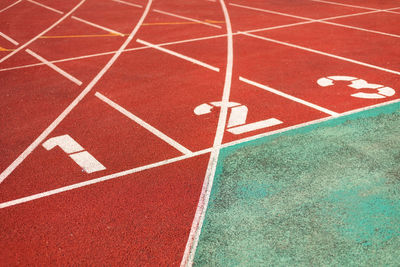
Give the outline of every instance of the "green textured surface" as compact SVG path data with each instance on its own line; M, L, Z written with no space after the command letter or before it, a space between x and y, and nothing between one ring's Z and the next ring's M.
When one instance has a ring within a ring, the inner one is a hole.
M224 149L221 153L208 208L195 258L195 265L200 266L366 266L400 266L400 104L396 103L391 105L366 111Z

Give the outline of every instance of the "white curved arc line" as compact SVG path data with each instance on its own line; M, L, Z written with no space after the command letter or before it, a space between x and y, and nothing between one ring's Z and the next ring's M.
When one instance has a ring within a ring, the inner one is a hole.
M218 158L226 125L228 110L228 106L232 80L233 58L233 37L230 19L224 0L219 0L223 11L226 24L227 34L227 63L223 93L218 124L211 153L200 197L197 207L194 219L192 223L191 229L180 266L192 266L200 234L209 200L214 178L218 160Z
M42 36L46 33L52 29L64 20L79 8L86 0L83 0L79 3L67 13L53 24L49 27L27 42L20 46L12 52L0 59L0 63L4 62L4 61L17 53Z
M103 68L87 86L59 116L41 133L39 137L34 140L34 142L25 149L22 154L17 157L12 164L7 167L0 175L0 183L4 181L21 162L32 152L61 122L78 104L93 88L96 84L112 65L131 41L142 24L150 9L151 4L153 0L149 0L147 5L140 19L128 37L122 45L116 52L114 55Z

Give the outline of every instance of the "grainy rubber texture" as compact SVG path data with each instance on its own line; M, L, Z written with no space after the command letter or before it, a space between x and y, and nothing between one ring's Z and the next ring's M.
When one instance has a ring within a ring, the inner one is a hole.
M243 144L228 148L222 151L216 176L195 260L195 266L373 266L398 266L400 251L400 104L395 104L367 111Z

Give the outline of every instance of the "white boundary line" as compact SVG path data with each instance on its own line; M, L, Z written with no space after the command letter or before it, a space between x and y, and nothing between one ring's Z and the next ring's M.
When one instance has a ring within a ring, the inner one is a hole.
M77 16L72 16L71 18L86 24L91 26L105 31L109 33L113 33L122 36L124 36L124 34L114 30L108 28L94 23L88 21L81 18L75 17Z
M31 50L30 49L26 49L26 52L38 60L42 62L46 65L60 74L66 78L73 82L79 86L82 85L82 82L66 72L52 63L51 63L42 57Z
M209 26L221 29L222 27L220 25L216 25L209 23L194 19L179 15L164 11L159 10L157 9L153 9L153 11L158 13L162 14L179 18L190 21Z
M59 14L63 14L65 13L61 11L45 5L41 3L31 0L26 0L29 2L44 8L57 13Z
M135 173L146 170L176 162L201 155L211 152L213 148L208 148L186 155L177 157L146 165L111 174L90 180L66 186L25 197L20 198L13 200L0 203L0 209L20 204L42 198L64 192L90 185L109 180ZM283 128L277 130L256 135L240 139L220 145L220 149L225 148L265 137L308 126L313 125L360 112L396 103L400 103L400 99L396 99L390 101L344 112L337 117L326 117L319 119Z
M338 2L334 2L321 0L309 0L311 1L323 3L335 5L350 7L355 8L370 10L374 10L384 12L392 13L396 14L400 14L400 12L397 12L383 9L379 9L367 7L355 5L346 4Z
M97 97L101 100L121 113L141 126L150 132L182 153L186 155L192 154L193 152L183 146L168 136L149 124L127 110L111 100L100 93L96 91L95 96Z
M148 0L147 5L141 17L136 25L128 37L115 54L87 86L72 102L34 141L34 142L25 149L22 154L19 155L0 175L0 183L4 181L13 170L19 166L26 157L30 155L33 151L61 122L79 103L92 89L113 64L121 54L122 52L131 41L142 24L150 9L151 3L152 5L152 0Z
M136 42L150 47L155 49L166 53L177 57L188 61L214 71L218 73L220 69L218 68L203 62L187 56L181 54L171 50L164 48L161 47L139 39L137 39Z
M18 44L19 46L19 43L10 37L5 34L1 32L0 31L0 36L1 36L8 41L17 46Z
M230 3L231 6L239 7L242 8L252 10L279 15L305 20L306 20L310 22L317 22L336 26L340 27L353 29L372 33L377 34L394 37L396 38L400 38L400 35L394 34L378 31L362 28L361 27L351 26L339 23L331 22L327 21L327 19L313 19L305 17L279 12L264 9L256 8L248 6L241 5ZM329 18L329 20L348 17L353 15L350 14L348 15L338 16L331 18ZM383 12L383 10L375 10L373 11L366 12L363 14L369 14L374 13Z
M225 4L224 0L219 0L224 15L227 34L227 61L225 79L221 104L221 107L216 132L213 145L204 180L201 193L192 225L191 229L182 259L180 265L181 267L192 266L201 231L207 208L215 174L220 151L227 120L229 98L231 89L233 64L233 36L231 23L228 11Z
M120 0L110 0L112 1L123 4L139 8L143 8L143 6L136 4Z
M17 48L17 49L0 59L0 63L4 62L7 59L14 55L39 38L52 29L64 20L69 16L85 2L87 0L81 0L77 5L66 14L49 27L27 42Z
M278 29L296 26L304 24L308 24L318 22L316 21L304 21L302 22L294 23L277 26L256 29L243 31L247 33L263 31ZM220 35L214 35L210 36L184 40L165 43L157 44L157 46L164 46L183 43L212 39L224 37L227 35L225 33ZM89 55L75 57L62 59L51 61L51 63L55 63L69 61L77 60L94 57L108 55L113 54L117 51L109 51L111 52L106 52L93 54ZM325 18L320 20L326 20L344 17L357 16L367 14L381 12L379 11L371 11L367 12L357 13L347 15L331 17ZM42 63L38 63L36 64L31 64L13 67L8 68L0 69L0 71L8 71L18 69L39 66L44 64ZM146 46L147 47L130 48L123 51L124 52L128 52L150 48ZM237 35L240 33L233 33L233 35Z
M301 99L282 92L280 91L267 86L247 79L240 76L239 80L251 85L270 92L283 97L289 99L293 101L307 106L332 116L337 116L340 114L338 113L330 110L319 106L309 102Z
M0 13L7 10L8 9L21 2L23 0L19 0L10 5L0 10Z
M351 59L336 55L305 47L288 43L265 37L244 32L240 32L241 34L258 39L259 39L275 43L302 50L310 52L317 54L324 55L333 58L338 59L356 64L367 67L391 73L398 75L400 75L400 72L381 67L374 65Z

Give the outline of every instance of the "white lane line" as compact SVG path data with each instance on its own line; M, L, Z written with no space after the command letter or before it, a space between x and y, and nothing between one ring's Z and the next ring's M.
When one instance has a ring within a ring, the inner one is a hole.
M353 29L372 33L377 34L394 37L396 38L400 38L400 35L384 32L367 29L359 27L346 25L344 24L327 21L328 19L313 19L305 17L279 12L263 9L257 8L241 5L231 3L229 4L233 6L242 8L252 10L279 15L306 20L310 22L317 22L336 26L340 27ZM338 16L330 18L329 17L329 20L347 17L351 16L355 16L352 14L350 15ZM366 12L363 14L367 14L381 12L381 10L376 10L374 11Z
M72 16L71 18L86 24L91 26L105 31L109 33L118 34L116 35L124 36L124 34L108 28L94 23L88 21L81 18L75 17L77 16Z
M18 45L20 44L12 38L1 32L0 31L0 36L2 37L13 44L17 46Z
M131 169L108 175L97 178L74 184L52 190L21 198L10 201L4 202L0 204L0 209L31 201L53 195L72 190L87 186L98 183L114 179L120 177L150 169L180 161L186 159L205 154L211 151L211 149L208 149L197 152L165 160L147 165Z
M35 58L51 68L66 78L73 82L79 86L82 85L82 82L74 77L57 66L50 62L45 59L31 50L30 49L26 49L27 54L28 53Z
M64 20L69 16L85 2L87 0L81 0L81 2L80 2L66 14L49 27L27 42L20 46L16 49L2 58L0 59L0 63L4 62L4 61L17 53L21 50L23 49L39 38L52 29ZM1 183L1 179L0 181Z
M0 10L0 13L7 10L8 9L14 6L15 5L16 5L22 1L23 0L19 0L10 5Z
M121 113L141 126L150 132L182 153L186 155L191 154L192 152L168 136L149 124L127 110L111 100L100 93L96 91L95 96Z
M176 44L205 40L219 38L228 36L225 33L220 35L215 35L204 37L189 39L179 41L157 44L157 46L166 46ZM290 27L304 24L308 24L317 22L319 21L304 21L302 22L294 23L277 26L256 29L245 31L244 32L248 33L255 32L272 30L282 28ZM82 56L50 61L54 63L76 60L113 54L117 51L112 51L106 52ZM321 20L326 20L338 18L343 17L357 16L366 14L380 12L378 11L370 11L368 12L356 13L352 14L332 17L326 18ZM41 62L36 64L30 64L26 65L0 69L0 71L6 71L23 68L38 66L43 65ZM126 49L122 52L127 52L150 48L147 46L143 47ZM233 33L233 35L237 35L240 33Z
M26 0L29 2L44 8L57 13L59 14L63 14L65 13L61 11L48 6L38 2L31 0Z
M29 196L1 203L0 204L0 209L13 206L38 199L76 189L109 180L125 176L131 174L166 165L201 155L211 152L214 148L208 148L203 150L195 152L191 154L177 157L139 167L134 168L104 176L90 180L44 192ZM282 133L288 131L316 124L337 118L376 108L385 106L400 102L399 98L394 100L345 112L336 117L331 116L283 128L277 130L256 135L240 139L227 143L223 144L219 147L220 149L229 147L246 142L252 141L257 139Z
M159 45L155 45L145 41L139 39L135 40L139 43L150 47L166 53L177 57L188 61L201 66L217 72L219 72L219 68L212 66L208 64L195 59L181 54L165 48L160 47Z
M284 42L269 38L256 35L244 32L238 32L240 33L247 36L267 41L295 48L313 53L322 55L337 59L344 61L350 62L355 64L371 68L398 75L400 75L400 72L370 64L363 62L343 57L313 49L307 48L302 46L296 45L290 43Z
M226 26L227 38L227 60L225 78L220 111L215 137L203 184L201 193L194 218L191 226L191 230L186 244L184 254L182 258L180 266L192 266L205 216L210 196L217 165L222 142L227 120L228 110L228 106L231 88L233 64L233 36L231 23L228 11L225 4L224 0L219 0L223 12Z
M388 10L383 9L379 9L367 7L355 5L346 4L337 2L326 1L322 0L309 0L311 1L324 3L329 4L343 6L355 8L370 10L374 10L384 12L392 13L396 14L400 14L400 12L396 12Z
M112 0L112 1L123 4L139 8L143 8L143 6L136 4L125 1L119 0Z
M41 144L47 137L61 122L79 103L92 89L113 64L131 41L142 24L150 9L151 3L152 5L152 0L148 0L148 3L141 17L136 25L125 41L119 49L101 70L87 86L72 102L34 141L34 142L27 147L1 174L0 172L0 183L4 181L23 161L27 157L33 152L35 148Z
M270 92L283 97L289 99L293 101L307 106L332 116L337 116L340 114L325 108L319 106L309 102L301 99L282 92L265 85L250 80L242 77L240 75L239 80L259 88Z
M153 11L158 13L162 14L179 18L190 21L202 24L213 27L221 29L222 27L220 25L216 25L209 23L198 20L175 14L169 12L163 11L157 9L153 9Z

